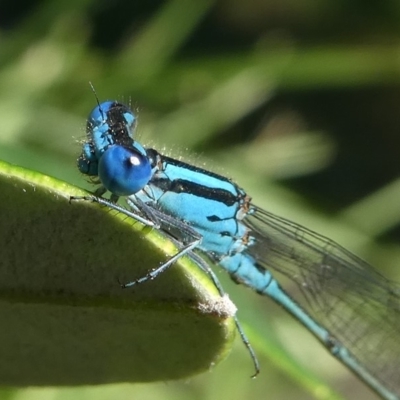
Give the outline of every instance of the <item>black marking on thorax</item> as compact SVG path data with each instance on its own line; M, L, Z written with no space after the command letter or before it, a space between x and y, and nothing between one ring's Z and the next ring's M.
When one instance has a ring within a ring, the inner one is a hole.
M218 201L228 206L232 206L236 203L240 201L240 196L235 195L228 191L223 189L213 188L183 179L170 180L166 178L155 178L150 182L162 190L177 193L187 193L200 198Z

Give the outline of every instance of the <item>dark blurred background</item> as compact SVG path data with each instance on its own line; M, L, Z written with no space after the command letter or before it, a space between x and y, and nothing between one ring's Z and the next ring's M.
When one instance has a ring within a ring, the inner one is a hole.
M217 0L128 1L84 0L34 1L0 0L0 158L59 178L90 189L90 184L78 173L75 164L85 132L85 118L97 102L87 82L92 81L100 100L113 99L128 102L139 115L138 139L145 144L233 178L252 195L256 204L307 226L332 238L369 261L385 274L399 281L400 161L400 3L396 1L371 2L367 1ZM84 389L4 391L3 396L28 398L72 398L76 399L105 398L215 399L219 398L318 399L349 398L377 399L374 395L337 363L294 321L267 299L261 299L246 289L231 284L224 274L219 274L239 309L239 313L259 351L263 374L255 381L250 380L251 361L239 342L230 357L210 373L182 382L114 386ZM336 390L342 397L338 397L329 390ZM284 356L292 361L288 368Z

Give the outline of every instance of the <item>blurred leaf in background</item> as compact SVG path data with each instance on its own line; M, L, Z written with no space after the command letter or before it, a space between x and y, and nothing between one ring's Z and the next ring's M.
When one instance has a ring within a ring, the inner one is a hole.
M85 118L96 102L87 82L93 82L100 100L113 99L128 102L139 115L138 139L145 144L230 177L244 187L258 205L328 236L369 261L388 276L399 280L400 246L399 172L400 168L400 63L400 7L397 1L374 3L354 1L226 0L177 0L152 2L119 0L41 1L3 0L0 6L0 158L56 177L86 188L92 187L77 171L75 164L85 132ZM182 382L80 389L38 389L2 392L2 398L35 398L114 399L127 397L173 399L257 398L286 399L333 398L323 381L347 398L376 399L368 389L328 355L300 326L269 301L233 284L221 272L220 276L239 309L239 314L259 350L262 372L257 381L250 380L251 363L240 343L228 360L210 373ZM285 348L300 368L318 374L321 383L308 389L304 379L282 372L280 350ZM273 342L274 363L265 355L263 340Z

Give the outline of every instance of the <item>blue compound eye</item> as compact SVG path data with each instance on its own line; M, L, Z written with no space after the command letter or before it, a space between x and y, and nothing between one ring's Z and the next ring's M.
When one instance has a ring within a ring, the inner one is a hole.
M121 103L114 101L104 101L95 107L90 113L88 117L88 125L90 130L101 125L108 122L107 120L114 120L124 122L128 127L131 133L133 134L134 129L136 126L137 119L135 115L131 109L127 106Z
M114 103L113 101L105 101L95 107L90 113L88 117L88 124L90 124L93 126L98 126L102 124L107 118L107 114L110 109Z
M128 196L134 194L143 188L150 180L152 173L150 162L147 156L134 147L126 147L119 145L113 145L108 148L100 158L98 166L98 175L105 188L112 193L118 196Z

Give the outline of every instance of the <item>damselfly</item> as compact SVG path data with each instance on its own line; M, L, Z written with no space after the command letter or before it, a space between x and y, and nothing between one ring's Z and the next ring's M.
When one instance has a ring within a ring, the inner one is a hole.
M178 239L182 244L182 249L177 255L143 277L123 285L129 287L153 278L166 269L178 258L184 254L192 256L201 268L207 271L223 295L223 290L208 265L195 251L203 254L226 270L233 279L274 300L312 332L331 354L343 363L384 399L400 399L400 293L399 286L385 278L369 265L334 242L286 219L277 216L254 205L245 191L229 179L164 155L153 149L145 148L134 139L135 116L126 106L115 102L105 102L97 106L90 114L87 129L88 136L77 165L82 173L98 178L101 185L92 199L121 211ZM288 293L279 284L280 277L291 280L295 289ZM126 196L130 210L126 210L115 203L119 196ZM250 345L237 322L241 336L252 355L258 373L258 364ZM111 201L99 197L107 191L111 193Z

